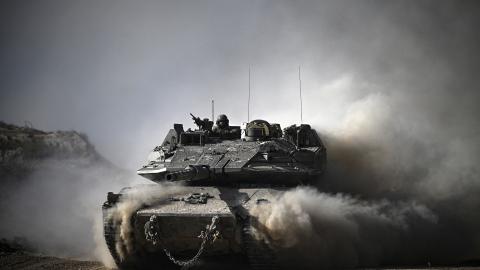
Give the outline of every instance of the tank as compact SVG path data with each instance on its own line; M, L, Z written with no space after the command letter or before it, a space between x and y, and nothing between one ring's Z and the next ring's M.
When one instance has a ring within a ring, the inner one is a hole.
M255 205L272 202L274 198L286 190L299 185L309 185L315 183L325 170L327 158L326 149L316 131L306 124L290 126L282 130L279 124L270 123L264 120L254 120L239 126L231 126L226 115L219 115L215 124L207 118L203 119L190 115L198 128L185 130L182 124L174 124L161 144L155 147L149 156L148 161L137 173L155 183L151 186L151 190L155 190L155 186L164 187L181 186L181 192L173 193L158 200L140 200L128 216L128 225L130 229L121 231L122 223L114 217L115 210L132 189L126 188L119 193L109 192L103 206L105 239L113 258L119 268L146 268L160 265L186 268L202 261L240 260L254 269L268 269L277 267L275 253L265 242L254 236L255 218L248 213ZM128 238L130 247L126 249L122 240Z

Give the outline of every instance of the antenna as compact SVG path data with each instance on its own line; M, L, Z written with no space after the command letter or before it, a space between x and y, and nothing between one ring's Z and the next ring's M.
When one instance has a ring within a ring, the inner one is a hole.
M301 124L303 124L303 110L302 93L301 76L301 69L300 64L298 68L299 82L299 87L300 103L300 112Z
M251 122L249 121L250 117L250 106L251 90L251 70L249 65L248 82L248 100L247 117L247 122Z
M214 101L212 98L211 105L211 110L212 116L211 114L212 118L211 117L212 121L216 121L214 119Z

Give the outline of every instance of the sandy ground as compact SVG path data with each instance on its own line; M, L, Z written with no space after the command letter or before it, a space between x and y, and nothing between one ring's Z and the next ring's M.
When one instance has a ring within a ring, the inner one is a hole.
M11 253L0 253L0 269L60 269L83 270L111 270L98 262L88 261L82 261L58 258L52 257L31 255L31 254L20 252L15 252ZM411 269L419 270L423 269L427 270L438 269L447 270L445 269L466 270L480 270L480 267L442 267L420 268L403 268L399 267L393 269L400 269L404 270ZM392 269L394 268L382 268L382 270Z
M0 254L0 269L59 269L92 270L107 270L108 268L104 267L101 263L97 262L71 260L52 257L36 256L24 253L18 252L13 253L6 253Z

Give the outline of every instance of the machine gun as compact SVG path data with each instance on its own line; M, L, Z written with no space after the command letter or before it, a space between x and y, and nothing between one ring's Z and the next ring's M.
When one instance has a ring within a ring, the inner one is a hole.
M208 118L204 118L203 120L198 117L195 117L191 112L190 114L192 117L192 119L197 126L198 126L199 130L202 130L211 132L213 127L213 121L209 121L209 119Z

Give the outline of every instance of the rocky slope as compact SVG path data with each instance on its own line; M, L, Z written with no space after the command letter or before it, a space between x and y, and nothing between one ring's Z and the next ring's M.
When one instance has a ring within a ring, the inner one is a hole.
M28 127L21 127L5 123L0 121L0 162L3 163L30 161L35 159L52 158L57 158L61 159L70 158L85 158L93 161L103 159L95 150L94 146L90 142L85 134L74 131L63 131L47 132Z
M0 122L0 238L3 244L16 243L16 239L22 239L22 250L28 250L36 254L57 257L109 261L110 258L102 237L101 206L108 191L117 191L122 187L131 185L135 180L135 175L118 168L100 155L85 134L74 131L57 131L49 132L27 127L22 127ZM0 262L0 269L4 267Z
M83 165L87 166L97 162L107 166L112 166L107 160L97 153L93 145L89 142L88 138L85 134L74 131L63 131L47 132L29 127L22 127L5 123L0 121L0 178L7 179L15 178L20 179L26 176L38 167L38 164L45 160L74 161L76 165Z

